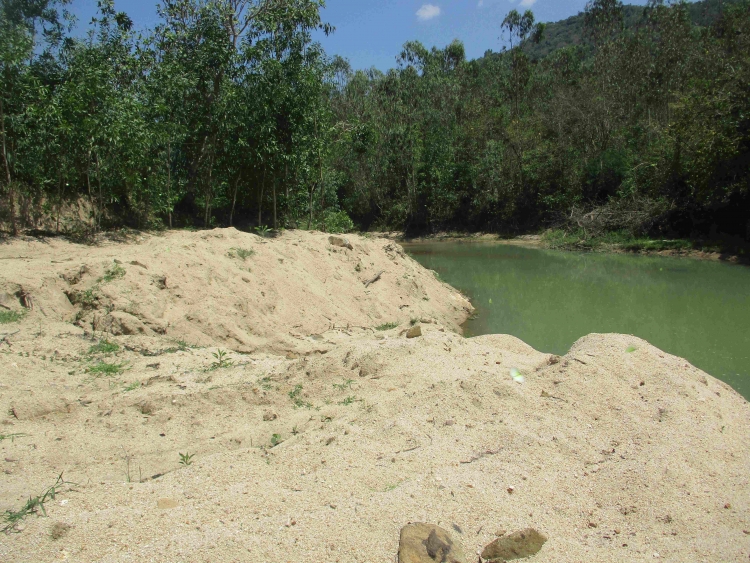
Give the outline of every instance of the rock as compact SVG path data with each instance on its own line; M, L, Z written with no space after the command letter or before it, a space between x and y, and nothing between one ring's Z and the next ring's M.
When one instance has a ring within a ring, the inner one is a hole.
M353 250L353 247L349 241L345 238L337 236L329 236L328 240L330 245L346 248Z
M408 330L406 334L406 337L410 339L420 337L422 336L422 332L421 327L420 325L415 325Z
M467 563L461 546L453 542L449 532L435 525L422 523L414 523L401 528L398 558L398 563Z
M162 498L157 500L157 508L162 510L173 509L177 507L179 503L175 499L167 498Z
M533 528L528 528L497 539L486 546L482 552L481 556L484 561L497 563L529 557L538 553L548 538Z
M272 421L277 419L278 415L274 412L270 410L269 410L264 413L263 418L264 421Z

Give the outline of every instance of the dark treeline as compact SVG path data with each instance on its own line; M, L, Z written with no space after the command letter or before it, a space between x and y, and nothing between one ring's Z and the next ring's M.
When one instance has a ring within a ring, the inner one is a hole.
M71 229L71 217L88 230L124 224L140 227L233 225L342 229L397 228L415 232L455 229L519 233L562 224L593 234L609 231L698 238L720 234L750 238L750 2L702 2L710 16L696 23L697 6L653 0L644 8L625 7L617 0L592 0L583 16L584 42L555 49L541 58L529 56L544 37L544 26L535 24L533 14L512 12L497 27L511 47L469 62L459 41L440 49L407 42L392 71L352 71L343 59L328 57L310 37L313 30L333 31L319 18L323 0L165 0L159 9L163 23L147 34L134 34L130 19L105 0L87 38L74 39L66 28L65 5L58 0L0 0L0 23L3 222L9 228Z

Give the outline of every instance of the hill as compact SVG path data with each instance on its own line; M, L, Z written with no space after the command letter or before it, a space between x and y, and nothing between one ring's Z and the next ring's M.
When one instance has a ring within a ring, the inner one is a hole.
M540 59L545 57L556 50L566 47L587 44L584 28L584 14L580 13L563 20L556 22L547 23L542 41L538 44L527 43L524 47L525 52L533 59ZM736 0L705 0L688 4L691 18L694 25L703 27L708 26L715 22L724 8L729 4L736 3ZM624 21L626 29L634 29L643 19L645 6L624 5Z

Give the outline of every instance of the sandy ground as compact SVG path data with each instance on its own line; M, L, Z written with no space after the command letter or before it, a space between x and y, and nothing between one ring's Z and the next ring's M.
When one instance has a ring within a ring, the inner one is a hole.
M724 383L634 337L623 335L591 335L582 339L562 359L538 352L513 337L498 335L464 339L456 331L472 309L467 299L415 263L391 240L350 236L353 249L331 246L324 234L291 232L271 241L229 229L197 233L175 232L81 246L58 240L17 240L0 247L0 307L22 311L21 300L31 307L21 321L0 326L0 436L17 435L0 441L0 510L16 511L62 476L66 482L45 505L48 518L30 515L11 533L0 536L0 561L309 562L393 562L402 525L421 520L449 528L468 554L476 554L500 531L536 527L550 538L534 562L617 561L726 562L749 561L750 549L750 405ZM421 325L422 337L407 339L403 334L413 321ZM195 454L188 466L180 464L180 454ZM512 368L524 375L522 384L510 377ZM117 347L91 349L103 339ZM364 283L382 271L381 279L366 288Z

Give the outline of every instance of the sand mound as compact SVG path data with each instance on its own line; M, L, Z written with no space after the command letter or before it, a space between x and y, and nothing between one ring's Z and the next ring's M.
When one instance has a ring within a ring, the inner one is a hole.
M7 303L24 295L32 298L38 322L71 321L85 330L120 335L162 336L196 345L218 345L244 352L271 351L308 351L316 347L311 337L337 326L373 327L393 322L408 323L412 318L434 320L455 330L473 308L466 299L407 256L399 245L388 240L357 237L352 249L330 244L328 235L293 231L271 241L230 228L197 233L172 231L162 236L139 235L129 244L101 241L98 246L87 247L53 239L42 242L35 239L0 248L0 293ZM368 286L364 285L380 272L380 279Z
M332 297L319 287L318 302L331 313L340 299L356 302L348 329L336 316L329 331L317 311L279 290L277 311L262 317L287 331L286 308L305 307L306 325L316 338L268 335L252 344L267 351L248 354L233 352L221 360L217 347L194 348L173 344L171 331L179 325L167 314L166 336L146 324L137 294L125 292L140 280L127 265L145 245L158 244L149 236L137 245L112 245L107 256L84 262L104 269L118 255L129 273L104 286L113 300L119 287L138 307L116 310L138 319L153 332L109 337L105 346L69 322L39 323L41 305L51 317L53 306L41 296L59 280L49 273L14 281L32 294L36 307L20 324L3 325L2 334L20 330L0 346L0 408L5 414L0 434L20 436L0 442L5 472L0 490L0 510L20 508L30 495L42 493L60 474L73 483L46 504L48 518L28 517L19 524L20 532L1 537L1 561L172 561L365 562L394 560L401 527L409 522L432 522L452 531L471 560L498 532L535 527L550 539L533 561L748 561L750 544L750 407L735 391L686 363L628 335L591 335L581 340L562 358L539 353L514 337L496 335L465 339L452 331L466 302L394 249L391 260L384 241L351 238L355 250L329 251L324 236L290 233L259 247L251 259L273 261L296 242L302 257L312 252L303 245L324 245L311 284L327 278L318 271L340 272L342 279ZM358 293L369 273L353 271L355 253L368 249L372 261L392 269L365 294ZM422 324L422 337L406 339L406 314L387 300L398 299L436 322ZM371 323L394 319L404 322L392 330L371 331ZM223 245L212 260L221 260L236 242L219 238L209 243ZM204 288L219 303L221 283L233 288L227 277ZM230 347L202 325L193 335ZM291 267L285 282L304 295L304 277L293 278ZM145 301L165 290L141 281ZM296 353L273 354L271 348L288 343ZM201 234L169 235L200 244ZM180 453L195 454L188 466L180 465ZM509 375L514 368L525 378L521 384ZM1 250L19 255L18 242ZM87 329L92 311L78 321ZM411 281L429 293L426 302ZM209 328L218 332L219 314ZM70 305L74 322L78 305Z

